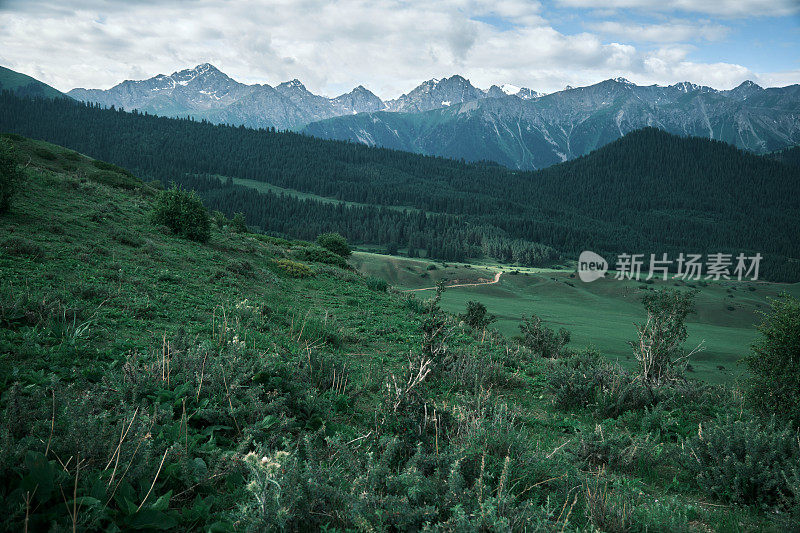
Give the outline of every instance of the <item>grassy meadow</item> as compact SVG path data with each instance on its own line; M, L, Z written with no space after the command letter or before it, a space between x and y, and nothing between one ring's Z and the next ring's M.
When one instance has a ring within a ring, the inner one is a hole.
M691 376L713 383L730 382L743 374L744 370L737 362L750 351L750 346L757 337L756 326L761 320L759 313L768 309L768 299L785 292L799 297L800 284L777 284L764 282L655 280L651 283L607 278L588 283L581 282L573 271L514 267L489 263L466 266L460 263L443 266L442 262L357 252L350 261L359 271L385 279L402 291L434 286L439 279L449 284L492 279L497 270L504 271L499 283L484 286L458 287L444 291L442 307L453 313L463 313L469 300L480 301L498 320L493 326L509 337L519 334L518 326L523 315L537 314L553 329L566 328L572 333L570 346L577 349L593 346L605 356L631 368L635 363L628 342L635 337L634 323L642 321L643 313L640 299L644 292L664 288L695 289L699 291L696 300L697 313L688 318L689 343L693 347L702 342L705 350L693 356Z

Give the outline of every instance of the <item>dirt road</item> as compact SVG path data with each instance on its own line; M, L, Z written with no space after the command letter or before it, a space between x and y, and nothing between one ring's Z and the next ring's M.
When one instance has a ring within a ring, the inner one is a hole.
M498 271L495 275L493 280L474 283L463 283L459 284L445 285L445 288L465 287L495 284L499 282L500 278L503 273L502 271ZM437 288L435 287L429 287L414 289L407 289L402 292L410 292L430 290L434 290Z

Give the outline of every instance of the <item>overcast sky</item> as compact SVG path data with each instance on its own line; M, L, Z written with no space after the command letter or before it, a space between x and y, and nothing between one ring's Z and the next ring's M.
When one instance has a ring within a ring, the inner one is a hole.
M800 0L361 0L263 0L241 1L205 0L0 0L0 65L28 74L65 91L75 87L108 88L125 79L142 79L210 62L240 82L276 84L297 77L312 91L333 97L361 83L383 98L397 97L427 79L460 73L481 89L502 82L548 92L622 76L640 84L668 84L687 80L725 90L749 78L766 87L800 83Z

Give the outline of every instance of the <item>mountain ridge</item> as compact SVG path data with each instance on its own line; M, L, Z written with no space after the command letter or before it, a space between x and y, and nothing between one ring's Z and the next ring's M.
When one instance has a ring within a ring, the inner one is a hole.
M800 144L800 85L766 89L749 80L732 89L720 90L686 81L668 85L637 85L624 78L609 79L584 87L571 87L548 94L504 84L481 90L460 74L428 80L395 99L384 101L362 85L332 99L312 93L297 78L277 85L247 85L237 82L207 62L196 67L139 81L127 80L106 91L75 89L67 93L76 99L170 116L191 116L217 123L297 131L320 138L340 140L471 161L486 160L519 169L537 169L578 157L637 129L652 126L674 134L700 136L720 140L756 153L766 153Z

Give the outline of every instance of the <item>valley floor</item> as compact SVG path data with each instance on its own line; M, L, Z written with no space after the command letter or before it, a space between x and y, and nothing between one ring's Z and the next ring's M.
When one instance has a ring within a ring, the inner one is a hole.
M362 252L356 252L351 262L361 272L383 278L402 290L415 291L427 289L443 279L453 289L446 290L442 298L442 307L453 313L462 313L470 299L486 304L488 312L497 316L496 328L509 337L519 334L518 326L522 316L537 315L552 328L567 328L572 334L571 346L575 348L595 347L606 356L628 367L634 364L628 343L635 335L634 323L641 320L641 294L662 288L695 289L699 291L696 301L697 313L688 318L689 343L693 346L703 342L705 348L693 358L691 376L713 383L733 382L745 371L737 362L748 353L757 335L756 326L769 305L769 300L783 293L800 296L800 283L784 284L763 282L655 280L652 284L630 280L620 281L609 277L590 283L581 282L572 270L528 268L490 263L467 265L462 263L443 266L442 262ZM504 273L497 284L481 284L478 280L491 279L499 272Z

